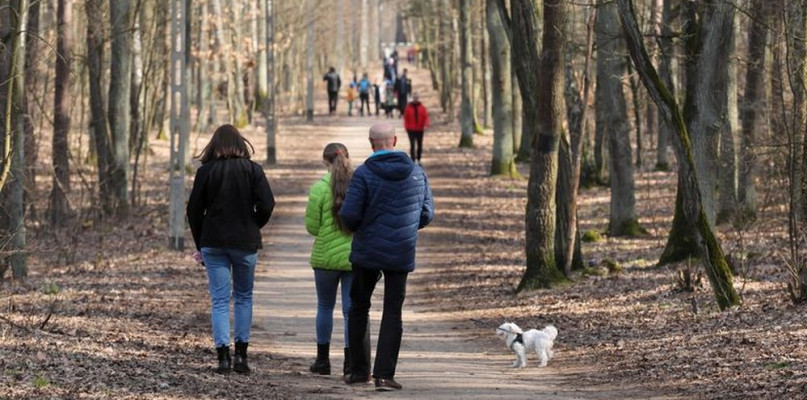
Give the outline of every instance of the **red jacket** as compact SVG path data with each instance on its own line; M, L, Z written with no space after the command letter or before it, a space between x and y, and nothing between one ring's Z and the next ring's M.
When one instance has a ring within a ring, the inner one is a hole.
M405 107L404 116L404 128L408 131L426 131L424 130L430 126L430 122L427 110L420 102L416 102L412 101Z

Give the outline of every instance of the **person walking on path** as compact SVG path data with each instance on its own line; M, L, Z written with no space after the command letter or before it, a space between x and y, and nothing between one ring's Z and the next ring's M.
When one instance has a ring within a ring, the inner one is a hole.
M401 318L408 274L415 269L415 247L420 229L428 225L434 219L434 204L426 173L403 152L394 150L397 140L393 125L386 123L372 125L369 131L369 138L373 153L355 172L350 181L345 199L340 212L340 217L345 227L354 233L350 259L353 266L353 282L351 290L351 305L348 318L350 359L354 362L351 367L351 374L344 378L346 384L363 384L370 380L370 367L361 344L366 332L371 298L377 283L383 274L385 287L382 317L372 375L377 391L399 390L403 387L394 380L403 331Z
M421 160L424 132L430 126L430 121L428 113L425 107L419 100L419 96L416 92L412 97L413 99L406 107L404 111L404 127L407 132L410 144L410 157L416 164L421 165Z
M407 70L408 69L404 68L401 74L395 82L395 91L397 95L399 113L399 117L403 117L405 107L407 105L409 96L411 93L412 84L411 79L408 78L407 74Z
M378 83L378 79L376 79L373 84L374 103L375 105L375 115L378 116L381 105L381 95L382 91L379 84Z
M257 250L262 247L260 230L269 220L275 205L274 196L262 167L249 159L255 148L231 125L222 125L214 133L210 141L197 158L203 163L198 169L187 205L187 216L197 251L193 258L201 259L207 271L211 304L211 321L213 338L218 358L217 372L226 373L232 370L239 373L249 373L247 351L252 323L252 302L255 268L257 260ZM235 346L234 363L230 354L230 318L229 307L232 283Z
M364 116L365 105L366 107L368 117L371 115L370 110L369 96L372 85L368 78L367 73L364 73L361 80L358 83L358 87L360 102L360 114L358 115Z
M344 323L344 354L343 375L348 375L350 371L350 361L348 347L348 312L350 304L350 291L353 276L349 256L351 248L351 235L341 221L338 213L343 202L350 178L353 172L347 148L342 143L330 143L324 148L322 158L329 171L311 187L305 214L305 225L307 232L315 237L310 260L313 269L317 296L316 333L317 353L316 361L309 367L311 372L323 375L330 375L331 367L329 354L333 325L333 315L338 287L341 283L342 312ZM365 347L369 348L369 336L367 336Z
M395 107L395 99L394 84L392 80L386 80L384 86L384 99L383 101L384 105L384 109L386 118L393 118L393 110Z
M328 97L329 115L333 115L336 113L336 109L339 91L341 84L341 80L339 76L336 72L334 67L330 67L328 73L324 74L323 80L327 82L326 86Z
M348 116L352 116L353 104L355 100L356 96L356 83L354 82L350 82L347 92L348 112Z

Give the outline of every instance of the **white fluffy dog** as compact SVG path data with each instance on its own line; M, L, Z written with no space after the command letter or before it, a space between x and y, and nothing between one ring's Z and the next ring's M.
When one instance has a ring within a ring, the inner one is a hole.
M540 360L540 367L545 367L548 361L553 357L553 353L552 349L554 341L558 333L557 329L552 325L547 325L543 330L531 329L525 332L519 326L514 323L506 322L499 326L496 331L497 336L505 340L507 345L516 355L516 359L511 367L524 368L526 365L526 353L529 351L534 351Z

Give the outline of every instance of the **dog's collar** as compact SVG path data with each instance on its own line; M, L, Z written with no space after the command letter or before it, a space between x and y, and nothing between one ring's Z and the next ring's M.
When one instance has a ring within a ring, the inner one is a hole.
M517 333L515 338L510 344L510 349L513 350L514 350L514 344L517 343L524 345L523 338L523 334L521 333Z

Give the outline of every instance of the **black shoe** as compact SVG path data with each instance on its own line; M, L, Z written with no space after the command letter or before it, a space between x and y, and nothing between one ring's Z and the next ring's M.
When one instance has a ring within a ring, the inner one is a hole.
M361 375L351 374L344 377L344 382L349 385L364 384L366 384L370 382L370 376L368 375Z
M218 360L218 366L215 370L215 372L220 373L229 373L231 370L231 359L230 350L229 346L221 346L216 348Z
M349 348L345 346L344 351L343 373L343 377L348 377L351 373L351 368L350 357Z
M233 371L244 374L249 374L251 370L248 365L247 358L247 353L248 343L242 342L236 342L235 347L233 367Z
M376 378L375 381L375 391L394 391L401 390L402 386L393 379L391 378Z
M329 343L324 344L317 344L317 357L314 363L309 368L310 372L315 373L321 375L331 375L331 365L329 359Z

